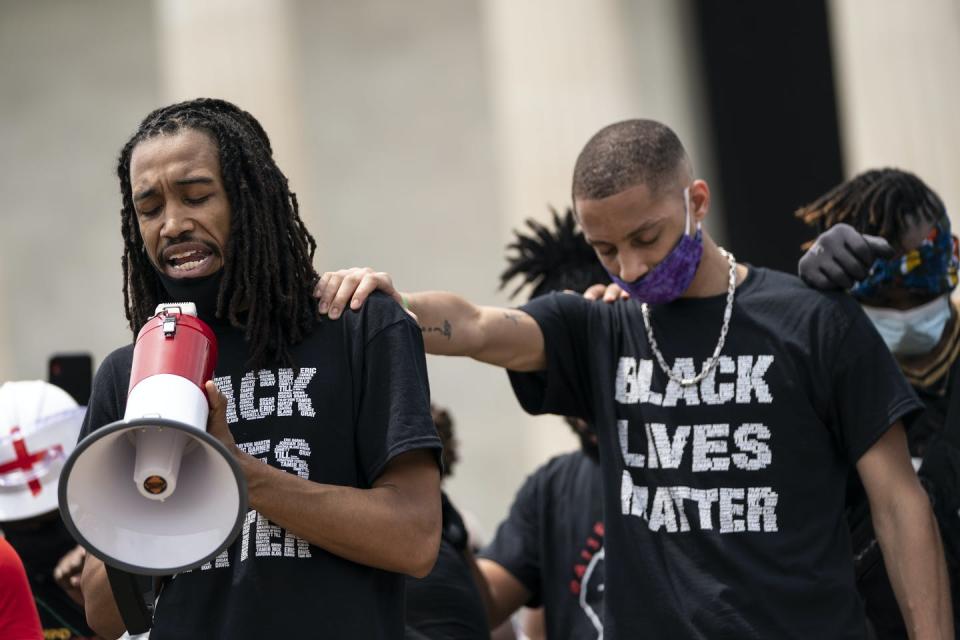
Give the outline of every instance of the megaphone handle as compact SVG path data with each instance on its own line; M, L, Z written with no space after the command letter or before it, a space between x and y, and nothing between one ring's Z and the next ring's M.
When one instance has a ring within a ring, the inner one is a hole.
M152 626L152 613L144 597L144 591L141 585L139 576L113 567L108 564L104 563L109 583L121 617L127 630L131 635L144 633L150 630Z

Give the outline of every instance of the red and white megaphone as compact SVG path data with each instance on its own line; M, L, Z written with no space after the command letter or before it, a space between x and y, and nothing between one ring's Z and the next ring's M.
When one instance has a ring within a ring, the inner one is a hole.
M124 420L99 428L82 440L67 460L60 477L59 500L63 520L69 531L85 548L111 566L138 574L167 575L198 567L222 552L238 535L247 510L246 484L238 464L223 444L206 432L208 404L203 385L213 374L217 356L217 340L211 329L197 318L193 303L159 304L157 314L142 327L135 344Z

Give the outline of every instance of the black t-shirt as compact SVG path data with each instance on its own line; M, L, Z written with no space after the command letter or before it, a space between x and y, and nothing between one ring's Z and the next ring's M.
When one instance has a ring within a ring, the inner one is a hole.
M845 480L853 465L894 422L920 405L877 333L855 302L843 294L823 294L808 289L796 277L754 267L738 289L729 332L717 368L699 384L686 387L667 381L648 345L638 303L595 304L573 295L556 294L534 300L523 309L537 320L545 336L547 372L510 375L515 391L525 410L582 417L597 427L603 467L605 523L605 640L641 638L862 638L864 631L863 609L855 590L848 530L843 515ZM714 349L720 329L726 295L682 300L652 308L653 327L663 355L674 370L691 378Z
M29 529L9 529L5 531L6 539L17 552L23 563L37 608L45 638L60 640L82 640L96 636L87 625L83 607L72 600L69 596L54 580L53 572L60 559L75 547L76 543L70 535L60 518L56 516Z
M493 540L481 555L499 564L524 585L532 594L527 606L544 606L547 636L550 640L600 638L602 631L604 585L604 530L602 504L602 477L600 463L580 450L551 459L529 476L517 494L506 520L500 524Z
M462 518L444 493L442 499L443 528L437 561L432 570L426 577L419 579L408 576L406 580L406 611L407 639L425 637L434 640L488 640L490 636L486 613L479 589L464 553L467 541L467 532Z
M292 349L294 366L247 371L247 349L241 332L227 326L212 324L220 346L214 381L227 399L227 421L239 448L271 465L317 483L369 488L392 458L407 451L426 448L439 451L441 445L430 415L427 378L421 333L410 317L390 299L377 293L358 312L347 312L339 321L319 320L312 333ZM158 597L151 640L198 638L403 638L404 576L354 563L308 543L251 509L236 541L215 560L198 569L176 575L166 583ZM132 356L132 345L111 353L97 372L82 435L123 417Z
M912 420L907 433L911 455L922 458L926 452L928 442L936 442L946 425L951 395L959 388L955 381L960 374L960 358L951 365L949 370L938 384L931 388L926 388L915 386L914 388L924 405L924 410Z

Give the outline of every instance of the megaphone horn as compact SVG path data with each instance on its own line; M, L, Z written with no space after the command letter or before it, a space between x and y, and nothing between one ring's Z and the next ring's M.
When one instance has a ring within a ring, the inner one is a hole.
M156 315L141 328L134 348L127 402L123 419L98 429L82 440L66 462L60 478L59 497L64 523L75 538L89 551L111 566L138 574L166 575L192 569L214 558L234 540L241 528L247 509L246 483L237 462L223 444L205 431L209 408L203 385L212 375L217 359L217 342L213 331L197 317L193 303L159 304Z

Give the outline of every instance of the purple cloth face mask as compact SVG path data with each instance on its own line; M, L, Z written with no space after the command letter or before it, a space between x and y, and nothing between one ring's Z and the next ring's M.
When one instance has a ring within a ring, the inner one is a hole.
M695 235L690 235L689 189L685 187L684 192L685 218L685 231L676 245L667 256L645 275L629 284L608 271L611 279L634 299L640 302L651 304L661 304L668 303L680 297L690 287L702 257L703 250L701 226L698 221Z

